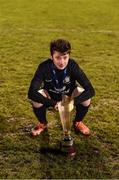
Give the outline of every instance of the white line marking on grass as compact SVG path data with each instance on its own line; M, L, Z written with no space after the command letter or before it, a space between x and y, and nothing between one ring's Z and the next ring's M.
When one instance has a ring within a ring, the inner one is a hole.
M98 30L89 30L75 29L67 29L53 28L25 28L27 29L24 28L18 28L17 30L21 31L25 31L28 30L27 31L42 32L74 32L89 33L102 33L107 34L109 33L114 34L112 33L118 34L119 32L118 30L106 30L102 29Z

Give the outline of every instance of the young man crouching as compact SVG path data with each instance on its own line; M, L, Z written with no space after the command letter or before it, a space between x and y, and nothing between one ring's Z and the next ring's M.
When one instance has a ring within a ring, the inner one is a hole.
M75 118L73 123L74 123L75 130L80 132L84 134L84 135L88 135L90 134L90 130L89 129L82 121L88 111L91 102L91 98L95 95L95 92L93 87L91 83L83 71L75 61L74 59L70 58L71 46L69 42L65 40L61 39L53 40L50 44L50 51L51 57L40 64L39 65L31 82L30 87L28 93L28 98L31 99L32 103L33 110L36 116L39 121L38 125L32 129L32 135L35 136L39 135L39 134L47 128L47 123L46 114L47 108L51 106L55 108L57 111L58 107L58 103L62 100L62 94L69 96L74 98L74 106L76 107L76 111Z

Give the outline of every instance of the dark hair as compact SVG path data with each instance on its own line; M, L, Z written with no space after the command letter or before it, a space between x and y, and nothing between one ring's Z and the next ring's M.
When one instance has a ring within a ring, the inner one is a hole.
M69 42L67 40L61 39L56 39L58 40L51 41L50 46L50 52L52 56L55 50L56 51L57 51L64 54L67 53L69 53L70 55L71 50L71 46Z

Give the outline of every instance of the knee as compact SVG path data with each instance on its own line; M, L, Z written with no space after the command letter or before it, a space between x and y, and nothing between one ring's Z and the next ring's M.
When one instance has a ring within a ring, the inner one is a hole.
M50 97L47 91L43 89L40 89L38 92L43 96L50 99ZM39 108L43 106L43 104L41 103L36 102L32 101L32 106L35 108Z
M91 104L91 99L89 99L81 103L82 105L87 107L88 106Z
M37 102L33 102L32 100L32 106L35 108L39 108L43 106L43 104Z

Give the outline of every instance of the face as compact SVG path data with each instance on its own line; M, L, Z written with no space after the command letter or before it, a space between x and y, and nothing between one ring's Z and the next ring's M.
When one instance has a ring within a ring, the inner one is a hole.
M53 62L58 69L63 70L67 65L69 61L69 57L70 57L69 53L63 54L57 51L54 51L54 52L51 58L52 58Z

